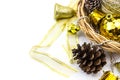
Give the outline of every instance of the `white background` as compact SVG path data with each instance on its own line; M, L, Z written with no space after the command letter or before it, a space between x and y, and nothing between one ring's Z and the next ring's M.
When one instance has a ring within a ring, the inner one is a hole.
M54 22L53 15L54 9L54 5L56 2L67 5L69 1L70 0L0 0L0 80L52 80L56 79L57 76L59 80L61 79L61 77L44 66L31 58L29 54L29 52L32 46L36 45L42 38Z
M54 79L61 80L67 80L66 78L62 77L55 73L50 70L38 62L34 60L29 56L29 52L32 46L36 45L42 38L54 22L53 15L54 9L54 5L56 2L61 4L66 5L69 3L69 0L0 0L0 80L56 80ZM86 73L85 76L80 76L80 74L78 74L78 78L74 78L74 80L87 80L89 79L90 80L97 80L96 78L91 78L91 79L89 77L86 79L86 75L87 77ZM100 77L100 75L97 75L97 77Z

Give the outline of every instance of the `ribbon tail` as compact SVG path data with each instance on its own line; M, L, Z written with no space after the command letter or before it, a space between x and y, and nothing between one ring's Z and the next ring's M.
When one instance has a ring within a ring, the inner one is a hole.
M67 45L67 52L69 59L70 63L74 63L72 51L72 49L76 48L76 45L74 45L79 43L78 38L78 36L77 35L73 35L68 32L67 31L67 36L65 37L67 37L66 41Z
M51 28L41 41L38 45L46 47L50 46L54 43L52 42L56 42L55 41L61 34L63 32L67 22L69 21L67 20L63 20L56 22Z
M68 77L75 72L76 72L78 71L74 68L68 65L56 58L50 55L48 54L50 53L45 53L46 51L46 49L50 48L53 43L61 34L63 32L67 22L70 20L68 19L64 20L63 20L56 22L56 24L52 26L52 27L45 36L42 40L38 45L33 47L30 52L31 57L39 62L43 64L53 71L57 73L66 77Z
M37 50L38 47L33 47L33 48L30 53L30 54L32 57L34 59L43 64L53 71L65 77L68 77L74 73L78 71L74 68L68 65L56 58L52 56L47 53L38 51Z

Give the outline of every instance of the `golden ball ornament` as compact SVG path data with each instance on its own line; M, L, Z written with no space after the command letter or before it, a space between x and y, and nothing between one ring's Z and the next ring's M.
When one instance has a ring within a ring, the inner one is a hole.
M116 16L111 14L108 14L104 17L106 18L103 18L100 24L100 34L104 36L108 39L113 40L119 42L120 42L120 16Z

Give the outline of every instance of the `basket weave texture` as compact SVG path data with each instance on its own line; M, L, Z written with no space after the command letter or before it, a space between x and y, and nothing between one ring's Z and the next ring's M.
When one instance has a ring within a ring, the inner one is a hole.
M102 44L102 48L108 51L109 52L116 53L120 53L120 43L115 41L109 40L103 36L96 32L94 30L91 26L87 18L83 18L85 19L80 19L78 22L79 25L82 31L84 32L88 39L95 43L100 44L106 42L103 46ZM84 6L85 0L80 0L80 2L78 4L78 13L77 14L79 18L87 16L86 15L86 11L85 13Z

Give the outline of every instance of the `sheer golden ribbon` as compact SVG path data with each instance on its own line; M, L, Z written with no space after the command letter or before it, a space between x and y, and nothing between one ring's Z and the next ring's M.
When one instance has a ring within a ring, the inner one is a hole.
M42 50L45 49L45 50L50 48L51 46L62 33L72 21L76 20L77 18L75 15L74 17L67 19L57 21L51 28L39 44L33 47L30 52L31 57L41 63L42 63L53 71L57 72L57 73L62 75L66 77L68 77L75 72L79 71L78 70L72 67L58 59L50 55L44 51ZM77 45L78 41L77 35L73 35L67 32L67 33L66 37L67 35L66 45L67 47L64 46L64 48L66 51L70 60L72 62L71 60L73 60L72 58L72 54L71 49L75 48L76 47L72 44L71 43L75 42ZM74 9L76 12L77 8L77 5L79 1L80 0L71 0L69 6L70 7Z

